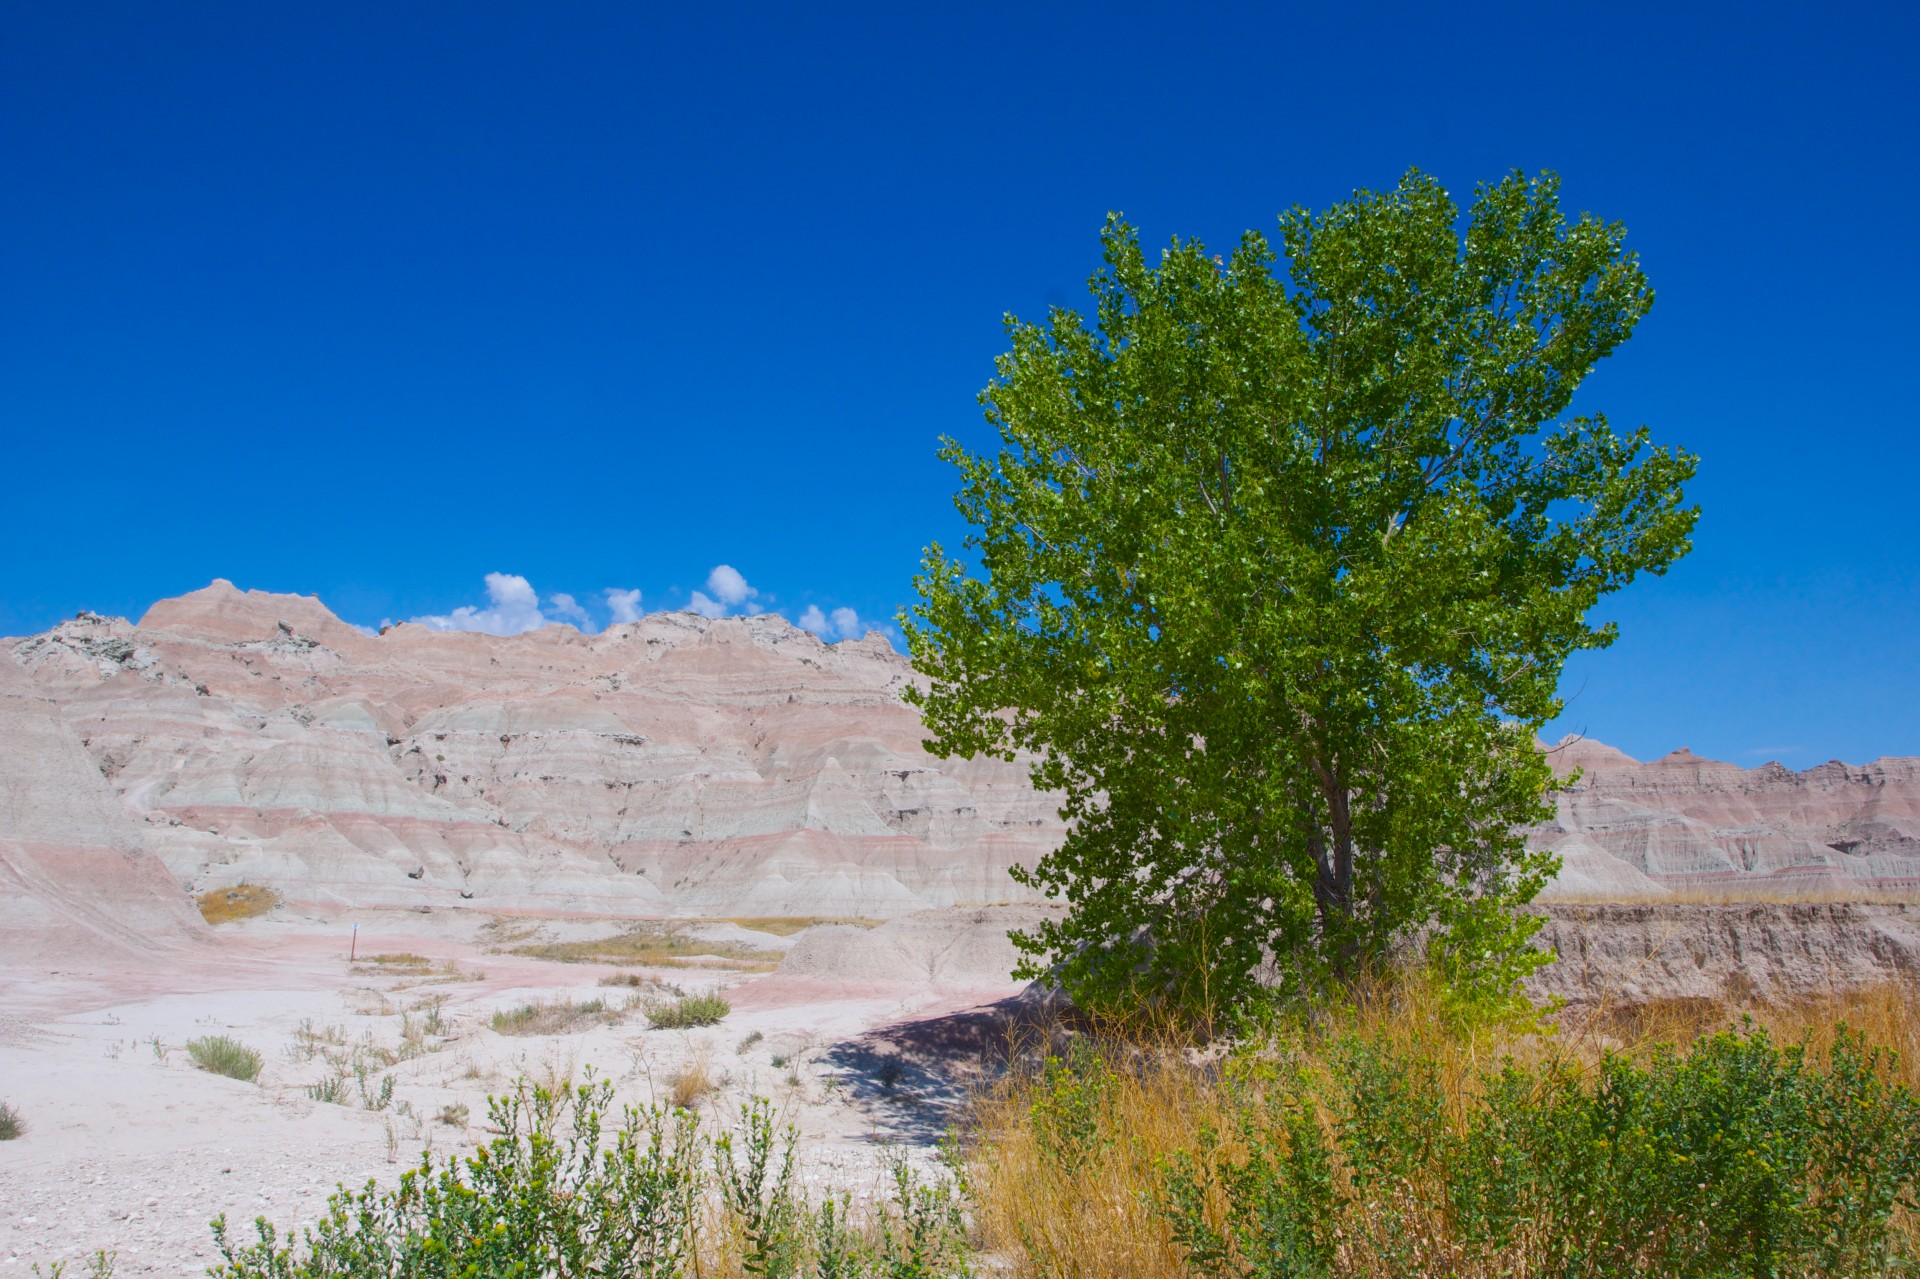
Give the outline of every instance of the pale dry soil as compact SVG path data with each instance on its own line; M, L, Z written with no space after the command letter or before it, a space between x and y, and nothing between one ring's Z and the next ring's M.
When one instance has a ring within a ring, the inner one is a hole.
M608 935L611 923L491 918L475 912L365 912L328 921L280 913L215 930L212 942L139 962L103 958L96 966L0 955L0 1093L26 1120L25 1136L0 1144L0 1279L25 1276L58 1260L75 1267L97 1248L116 1253L118 1276L201 1274L216 1258L207 1222L219 1212L249 1241L258 1215L287 1228L313 1223L337 1185L393 1181L427 1149L443 1157L488 1140L486 1099L523 1077L550 1083L593 1075L614 1081L619 1104L666 1100L677 1075L697 1063L721 1085L696 1103L710 1133L734 1121L745 1097L764 1094L799 1131L804 1181L867 1197L883 1193L886 1163L895 1150L926 1167L962 1088L949 1073L891 1060L889 1037L1012 994L1012 983L939 986L890 980L851 982L707 966L643 969L551 962L504 953L510 945ZM638 1008L613 1025L542 1037L503 1036L488 1027L492 1012L536 1000L605 1000L613 1007L656 992L597 984L611 973L638 973L694 991L721 990L734 1010L716 1027L654 1030ZM230 1035L264 1055L258 1083L242 1083L196 1069L185 1043L204 1035ZM347 1072L340 1104L314 1100L307 1090L350 1061L357 1044L367 1086ZM780 952L794 939L714 924L711 936ZM360 955L417 954L430 965L348 963L350 943ZM376 1111L382 1078L392 1078L391 1103ZM437 1001L439 1034L422 1029ZM464 1105L464 1124L436 1118Z

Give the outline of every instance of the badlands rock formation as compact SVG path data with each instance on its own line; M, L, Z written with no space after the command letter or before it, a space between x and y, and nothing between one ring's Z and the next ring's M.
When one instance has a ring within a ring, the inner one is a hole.
M1555 768L1563 777L1578 769L1581 776L1560 799L1558 817L1538 834L1539 845L1559 851L1564 865L1550 896L1624 897L1659 895L1669 888L1737 889L1794 895L1866 888L1920 888L1920 758L1887 758L1859 767L1835 761L1797 773L1773 762L1750 770L1696 756L1684 748L1644 764L1600 743L1569 738L1551 751Z
M270 885L308 909L470 903L481 908L621 915L892 917L920 909L1028 900L1006 870L1039 857L1062 836L1053 801L1032 791L1022 765L930 758L916 714L899 699L913 672L879 635L829 646L773 616L720 619L661 613L590 636L561 625L510 638L399 625L376 637L340 621L315 598L240 591L225 582L154 606L138 625L85 613L38 637L0 642L5 800L0 829L7 886L38 885L1 907L0 928L96 899L106 919L190 929L157 866L193 893L242 882ZM1594 742L1556 747L1555 767L1585 771L1539 839L1566 860L1556 896L1659 896L1672 886L1765 885L1789 890L1920 884L1920 760L1748 770L1679 752L1643 765Z
M167 869L145 847L139 826L67 725L58 706L34 688L16 665L0 660L0 955L27 955L57 963L106 951L145 955L192 938L204 929Z
M1695 1001L1719 1005L1771 1004L1886 984L1912 984L1920 975L1920 904L1850 902L1647 903L1547 904L1538 943L1557 952L1558 961L1538 971L1527 984L1534 997L1553 996L1575 1005L1610 1004L1629 1008L1657 1001Z
M42 784L72 796L117 791L116 820L137 814L147 848L192 892L243 882L269 885L307 907L446 904L628 915L889 916L927 907L1018 899L1007 866L1036 858L1060 837L1053 803L1032 790L1020 765L930 758L916 713L898 697L912 673L880 634L829 646L775 616L711 620L688 614L655 614L592 636L559 624L510 639L401 624L376 637L343 623L314 598L240 591L224 582L154 606L137 625L85 613L43 635L5 645L12 679L23 668L85 747Z

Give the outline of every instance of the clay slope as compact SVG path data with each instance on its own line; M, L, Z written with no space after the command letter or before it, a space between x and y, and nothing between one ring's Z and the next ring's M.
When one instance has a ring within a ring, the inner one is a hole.
M126 959L187 942L204 929L180 886L146 846L139 825L117 799L92 758L68 728L57 705L34 688L17 666L0 660L0 956L24 956L63 964Z
M1798 773L1773 762L1750 770L1696 756L1684 748L1644 764L1597 742L1568 739L1552 750L1553 766L1564 777L1579 769L1580 777L1559 799L1557 820L1538 833L1538 844L1560 851L1564 870L1550 895L1657 896L1670 889L1763 889L1791 896L1864 888L1920 888L1920 758L1887 758L1859 767L1834 761Z
M316 598L239 591L224 581L153 607L137 625L88 614L7 648L79 737L124 807L141 818L146 844L193 891L244 881L274 885L296 903L316 906L448 904L620 914L891 916L922 908L1022 898L1006 868L1038 858L1060 835L1053 802L1031 790L1022 765L937 760L924 753L919 718L899 697L912 672L880 635L829 646L775 616L711 620L688 614L654 614L591 636L561 625L510 638L401 625L375 637L339 621Z

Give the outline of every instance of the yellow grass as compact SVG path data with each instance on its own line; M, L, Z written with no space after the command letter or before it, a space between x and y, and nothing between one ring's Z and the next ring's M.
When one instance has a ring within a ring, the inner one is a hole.
M195 900L199 910L207 923L215 925L232 922L265 914L281 903L282 899L278 893L268 888L243 884L238 886L212 890L202 894Z
M1097 1154L1069 1170L1045 1151L1033 1109L1042 1096L1036 1065L1052 1035L1036 1034L1014 1045L1015 1068L972 1100L969 1168L980 1247L1019 1276L1072 1276L1076 1279L1189 1279L1195 1272L1186 1267L1154 1200L1168 1159L1201 1148L1203 1130L1219 1135L1221 1159L1244 1159L1234 1126L1251 1101L1223 1085L1219 1056L1163 1037L1141 1044L1106 1039L1098 1050L1110 1069L1097 1123ZM1433 1060L1458 1123L1485 1073L1509 1058L1525 1066L1556 1059L1589 1068L1605 1050L1644 1056L1659 1042L1684 1043L1740 1022L1741 1011L1702 1002L1596 1010L1562 1027L1543 1025L1543 1033L1452 1028L1439 1001L1426 992L1401 989L1363 997L1358 1008L1286 1040L1295 1059L1313 1071L1334 1032L1351 1030ZM1920 993L1909 987L1888 986L1744 1012L1780 1040L1806 1043L1815 1062L1826 1061L1842 1022L1876 1045L1897 1049L1894 1080L1920 1091Z
M781 936L791 936L812 927L820 925L842 924L869 929L878 926L883 921L859 917L732 917L715 920L711 922L731 923L746 929Z
M685 1063L667 1078L668 1099L673 1106L690 1109L721 1086L721 1081L716 1077L709 1054L701 1052Z
M731 942L701 940L689 935L684 924L647 923L609 937L563 942L538 943L514 947L513 954L568 963L600 963L637 966L678 967L708 966L699 960L742 971L770 971L778 966L779 954Z

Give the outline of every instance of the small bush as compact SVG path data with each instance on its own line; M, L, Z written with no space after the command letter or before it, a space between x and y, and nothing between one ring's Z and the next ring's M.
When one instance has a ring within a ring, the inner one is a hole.
M469 1115L468 1107L463 1103L452 1103L442 1107L435 1115L435 1122L446 1126L463 1128L467 1126Z
M672 1002L650 1001L644 1005L644 1011L655 1028L682 1029L716 1024L731 1012L730 1002L716 994L703 994L682 997Z
M12 1140L21 1137L26 1130L25 1121L18 1111L9 1103L0 1100L0 1140Z
M762 1042L764 1037L762 1032L756 1030L749 1033L741 1040L737 1047L737 1052L743 1054Z
M189 1039L186 1047L195 1064L201 1069L227 1077L246 1082L256 1081L262 1066L262 1055L238 1041L223 1035Z
M195 902L207 923L217 925L262 915L277 907L282 900L279 894L268 888L243 884L235 887L214 890L201 894Z
M493 1030L502 1035L526 1036L571 1033L597 1026L618 1023L620 1013L606 1005L604 1001L596 999L582 1003L567 1001L538 1001L495 1012L489 1022Z
M347 1088L347 1076L343 1074L331 1074L316 1083L308 1086L305 1090L307 1096L312 1100L326 1104L343 1105L349 1104L349 1094Z

